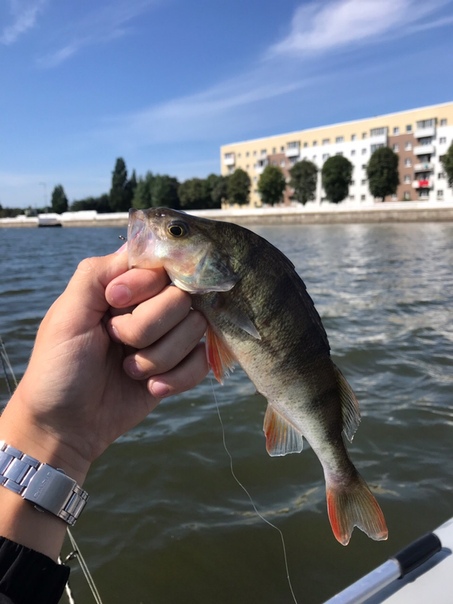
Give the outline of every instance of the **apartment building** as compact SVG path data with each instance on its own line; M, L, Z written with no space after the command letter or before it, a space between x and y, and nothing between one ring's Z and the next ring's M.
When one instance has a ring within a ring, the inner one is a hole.
M316 164L319 170L315 202L320 203L325 199L321 184L321 169L325 161L333 155L343 155L353 163L353 180L350 186L348 201L357 203L373 201L366 177L366 166L372 153L379 147L388 146L399 155L400 184L396 194L385 201L394 200L453 201L453 193L447 182L440 159L446 152L453 139L453 102L358 120L224 145L221 148L221 174L227 175L242 167L249 175L252 183L250 204L259 207L261 202L257 187L259 178L267 164L280 166L289 183L289 170L296 162L306 159ZM284 203L290 203L291 190L287 186Z

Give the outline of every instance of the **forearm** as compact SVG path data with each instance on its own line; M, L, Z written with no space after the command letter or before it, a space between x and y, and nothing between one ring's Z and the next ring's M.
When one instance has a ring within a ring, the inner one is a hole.
M30 502L26 501L18 494L0 486L0 535L45 555L53 560L57 560L64 540L67 524L61 519L51 513L38 511ZM70 458L70 453L59 439L43 430L31 421L24 409L19 390L17 390L0 418L0 440L5 442L42 463L46 463L56 468L60 468L80 485L83 481L88 467L82 469L75 467Z

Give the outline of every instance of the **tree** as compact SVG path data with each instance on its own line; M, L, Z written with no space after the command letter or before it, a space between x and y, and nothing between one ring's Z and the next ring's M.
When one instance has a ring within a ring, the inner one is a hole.
M72 202L70 209L72 211L83 211L94 210L100 213L107 213L111 212L110 203L110 196L106 193L98 197L90 197Z
M316 195L317 178L318 168L314 163L308 160L303 160L294 164L294 165L289 171L291 179L289 185L294 191L293 196L292 197L304 205L309 201L314 200Z
M207 178L208 187L210 191L211 201L210 207L215 208L221 208L223 202L225 202L228 196L228 176L219 175L212 173Z
M336 155L327 159L324 164L322 170L322 185L326 195L329 200L334 203L338 203L347 197L352 178L353 166L351 162L346 158L340 155Z
M117 158L114 169L112 173L112 181L110 192L110 204L112 211L117 212L128 211L132 204L133 193L127 177L127 170L125 162L123 158Z
M152 189L154 181L154 175L149 171L145 174L145 178L140 177L138 180L137 185L134 191L134 195L132 201L132 207L138 209L146 209L152 207Z
M447 176L448 183L450 187L453 187L453 140L445 155L441 158L441 162Z
M400 181L398 167L399 157L393 150L388 147L383 147L375 150L371 156L366 168L366 171L370 193L376 198L381 198L383 202L386 196L395 194Z
M179 182L176 178L165 175L156 175L153 180L151 191L151 199L153 207L167 207L175 209L179 209L180 203L178 194Z
M53 190L51 197L51 205L53 212L60 214L68 210L68 200L65 193L64 189L62 185L57 185Z
M286 180L280 168L272 165L267 165L264 169L258 181L258 193L259 191L263 203L273 205L281 202L286 186Z
M192 209L209 208L212 202L211 193L207 179L193 178L185 181L178 187L178 193L181 207L185 209Z
M241 205L247 204L249 201L249 196L251 184L249 175L242 168L238 168L228 177L228 185L227 189L229 202Z

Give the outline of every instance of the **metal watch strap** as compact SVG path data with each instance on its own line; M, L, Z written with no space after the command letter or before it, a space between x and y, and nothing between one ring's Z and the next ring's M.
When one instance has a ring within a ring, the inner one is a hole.
M89 495L72 479L61 470L40 462L34 458L9 445L3 441L0 441L0 484L20 495L26 500L30 502L39 510L45 510L55 515L70 525L74 525L84 508Z

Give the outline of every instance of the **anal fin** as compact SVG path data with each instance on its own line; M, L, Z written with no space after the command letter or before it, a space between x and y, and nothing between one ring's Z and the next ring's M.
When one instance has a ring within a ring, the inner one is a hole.
M265 415L263 428L266 438L266 450L270 456L282 456L291 453L298 453L302 451L303 447L303 437L301 433L269 403Z

